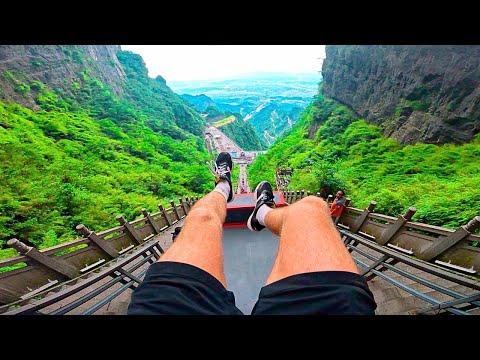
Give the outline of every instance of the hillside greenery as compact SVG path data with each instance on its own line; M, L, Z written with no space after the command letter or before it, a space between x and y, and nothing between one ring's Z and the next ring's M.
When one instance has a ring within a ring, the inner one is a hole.
M226 111L227 118L225 118L226 122L233 116L237 119L236 120L221 126L220 129L224 134L235 141L242 149L247 151L258 150L262 150L266 149L266 145L257 135L255 131L249 122L244 120L242 116L238 113L232 114Z
M152 130L144 126L137 125L129 131L122 131L110 119L99 121L79 112L49 111L34 112L18 105L0 103L0 161L2 170L0 174L0 239L3 246L9 238L15 237L40 248L51 246L77 237L74 227L81 223L94 230L99 231L118 225L115 216L122 213L129 221L140 216L142 206L153 212L158 211L157 203L162 203L169 208L168 201L178 196L203 194L211 188L211 177L204 163L209 159L205 151L199 151L197 139L193 137L182 142L175 141L167 136L155 134ZM11 254L12 250L1 250L6 255Z
M245 121L240 113L233 113L229 111L222 112L216 106L208 106L205 110L206 120L214 126L218 127L224 134L230 138L239 146L244 150L250 151L255 150L265 150L267 147L264 141L259 138L251 124L247 121Z
M205 163L209 158L201 137L205 123L197 111L169 89L161 77L149 79L141 56L122 50L117 55L126 73L123 97L116 97L110 88L94 77L87 66L91 61L79 52L76 61L87 64L67 91L28 78L28 70L24 73L3 71L2 79L17 84L18 91L33 97L41 110L33 111L17 104L0 102L0 230L0 258L12 257L16 252L5 246L7 240L14 237L38 248L44 248L77 238L75 226L82 223L94 231L100 231L118 225L115 216L122 213L128 221L140 216L143 206L150 212L158 212L158 202L169 206L168 201L183 196L196 196L204 194L212 189L212 178Z
M480 156L480 134L470 143L458 146L450 144L441 145L421 144L403 146L393 139L384 137L379 127L367 124L364 120L357 118L349 109L334 101L318 94L312 104L308 106L293 129L279 139L265 154L258 157L255 163L249 167L249 177L252 187L262 180L266 179L274 183L274 172L276 168L284 166L293 167L294 171L288 189L295 190L303 189L316 193L322 189L334 193L339 189L345 189L347 197L352 198L351 207L364 208L373 200L377 202L376 212L394 216L402 214L412 205L418 209L413 219L419 222L446 227L455 228L465 224L479 213L480 205L480 168L477 163Z

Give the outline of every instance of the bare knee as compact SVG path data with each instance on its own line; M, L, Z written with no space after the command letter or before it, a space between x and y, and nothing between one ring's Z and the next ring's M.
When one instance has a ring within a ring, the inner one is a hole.
M326 202L322 198L314 196L308 196L294 204L298 204L300 206L308 208L306 211L313 211L318 212L319 210L328 211L328 206Z
M308 196L293 204L295 207L295 211L300 211L304 214L314 214L319 215L317 214L327 215L331 213L328 209L328 205L326 201L316 196Z
M188 215L186 220L190 223L200 223L202 224L210 222L217 220L216 219L215 215L209 210L206 208L199 208L195 209L192 209L190 213Z

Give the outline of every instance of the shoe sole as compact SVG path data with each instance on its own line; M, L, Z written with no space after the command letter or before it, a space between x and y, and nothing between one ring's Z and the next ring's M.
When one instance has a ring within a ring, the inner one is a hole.
M251 222L252 219L255 213L255 208L254 210L247 221L247 227L252 231L258 232L260 230L256 230L254 229L250 226ZM258 200L257 196L257 192L260 187L262 184L268 182L266 181L261 181L257 186L254 191L255 203L255 207L256 205Z

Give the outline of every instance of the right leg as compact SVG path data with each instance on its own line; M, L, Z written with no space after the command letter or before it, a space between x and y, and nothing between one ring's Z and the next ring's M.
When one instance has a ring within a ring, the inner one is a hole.
M251 314L374 314L375 302L364 277L359 275L355 264L340 237L331 219L327 204L324 200L313 196L309 196L294 204L280 209L273 209L273 194L269 183L260 194L255 193L258 198L257 205L248 222L250 230L259 231L266 227L280 237L277 255L271 272Z
M345 271L359 274L356 266L340 237L331 219L327 204L324 200L314 196L309 196L287 207L272 210L265 215L265 224L267 228L280 237L278 253L270 275L267 281L267 285L289 276L303 273L319 271Z

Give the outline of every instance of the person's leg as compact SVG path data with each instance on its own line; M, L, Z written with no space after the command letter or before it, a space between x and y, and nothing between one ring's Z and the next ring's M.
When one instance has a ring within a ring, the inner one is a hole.
M313 196L309 196L287 207L276 209L270 184L262 182L256 190L257 204L247 224L251 230L260 231L266 227L279 237L279 245L276 259L265 285L251 314L374 314L375 302L364 277L360 276L356 266L340 237L331 219L329 210L325 201Z
M357 268L350 254L341 239L331 219L329 210L325 201L315 196L309 196L287 207L272 210L265 215L265 224L267 228L280 237L277 256L270 275L266 283L267 285L286 277L307 272L324 271L346 271L358 274Z
M167 261L171 261L189 264L197 267L211 274L226 287L223 263L222 236L222 228L226 213L226 198L221 194L213 191L200 199L193 207L186 218L181 231L172 245L160 258L157 262Z
M128 310L128 314L183 314L194 315L217 314L242 314L240 310L236 307L233 293L226 290L226 283L223 264L222 237L222 227L226 214L226 203L234 198L230 178L233 165L229 153L221 153L217 159L214 171L216 176L216 186L213 191L199 200L192 208L185 220L184 226L173 244L160 258L157 263L151 265L148 270L142 283L134 292Z

